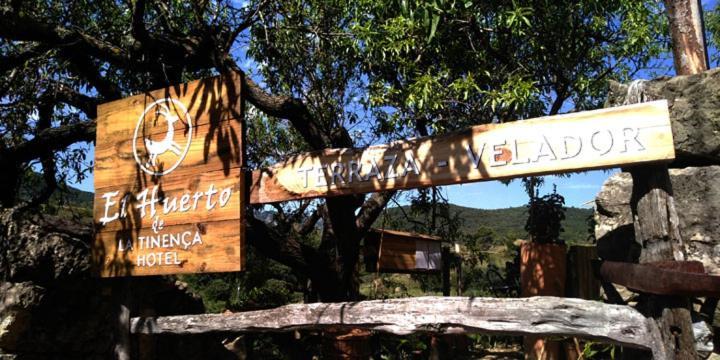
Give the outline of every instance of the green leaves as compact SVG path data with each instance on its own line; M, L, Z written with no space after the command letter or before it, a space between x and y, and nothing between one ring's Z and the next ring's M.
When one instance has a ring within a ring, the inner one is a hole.
M434 14L433 13L430 28L430 33L427 40L428 43L432 40L436 32L438 24L440 20L440 15Z
M529 78L525 77L520 73L513 73L508 78L505 83L501 85L500 89L496 89L481 91L485 96L484 105L490 107L494 112L499 108L512 110L514 112L522 112L524 107L538 101L537 97L536 88L537 82ZM499 119L502 120L514 120L512 119Z
M706 29L710 36L706 39L709 47L713 47L717 49L720 42L720 3L713 10L705 12L705 25ZM710 60L716 64L720 61L720 57L716 51L713 56L712 54Z
M501 21L505 27L509 29L514 33L518 35L525 35L526 30L531 27L530 17L533 13L533 9L526 6L518 6L516 1L512 1L513 8L503 13L501 17Z
M360 57L368 77L372 108L378 119L390 121L383 128L399 128L413 129L419 120L435 130L444 131L471 124L545 115L563 108L564 103L572 103L576 108L585 109L599 106L605 93L606 81L611 78L625 80L664 51L664 15L660 5L653 1L620 0L546 1L517 0L511 1L435 1L403 0L392 3L364 0L360 11L364 16L354 19L357 25L351 31L361 44ZM387 116L379 116L387 110Z

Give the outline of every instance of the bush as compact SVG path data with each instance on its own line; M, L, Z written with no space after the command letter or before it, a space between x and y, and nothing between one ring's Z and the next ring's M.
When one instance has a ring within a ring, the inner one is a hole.
M552 243L556 242L561 243L560 237L560 233L564 231L561 224L565 217L566 208L564 206L565 202L564 197L557 193L555 185L551 194L547 194L541 197L535 195L531 197L527 206L528 212L528 217L525 228L533 242L542 243Z

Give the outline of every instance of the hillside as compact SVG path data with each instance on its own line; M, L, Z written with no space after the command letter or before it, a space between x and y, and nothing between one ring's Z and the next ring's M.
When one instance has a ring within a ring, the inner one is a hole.
M92 217L94 194L90 192L83 191L66 184L60 184L58 190L53 193L48 202L43 208L46 213L58 215L65 217L73 217L87 219ZM19 197L21 201L27 201L41 192L45 185L40 175L30 171L20 190Z
M491 228L499 237L512 238L523 238L527 236L524 227L527 216L526 207L513 207L502 209L478 209L449 204L449 212L451 216L457 216L461 219L460 226L460 232L467 234L474 234L482 227ZM67 190L56 194L51 199L51 209L63 214L68 207L83 215L91 216L94 197L93 193L80 190L67 185ZM569 243L586 242L588 235L588 218L592 216L593 210L589 209L569 207L566 212L566 218L563 224L564 231L561 239ZM413 230L410 222L406 219L404 214L411 214L408 205L401 208L395 207L387 208L387 220L397 230ZM375 227L381 227L381 218L376 222ZM420 221L419 217L413 220Z
M458 216L461 220L460 232L467 234L474 234L482 227L489 228L502 237L525 238L526 234L524 228L527 217L526 207L514 207L502 209L478 209L459 206L451 204L449 208L450 216ZM590 209L568 207L566 213L566 218L562 223L564 230L561 238L568 243L576 243L588 241L588 218L592 216L594 210ZM398 227L398 230L412 230L412 224L406 219L404 214L410 214L409 207L405 206L401 208L395 207L387 209L388 222ZM382 226L379 219L374 226ZM417 217L413 220L420 221Z

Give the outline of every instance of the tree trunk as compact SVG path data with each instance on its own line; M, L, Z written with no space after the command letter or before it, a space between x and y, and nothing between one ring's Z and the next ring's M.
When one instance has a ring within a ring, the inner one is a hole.
M0 174L0 192L0 208L10 208L14 206L17 200L20 168L18 164L8 161L0 161L0 166L3 170L3 174ZM0 157L4 156L0 152Z

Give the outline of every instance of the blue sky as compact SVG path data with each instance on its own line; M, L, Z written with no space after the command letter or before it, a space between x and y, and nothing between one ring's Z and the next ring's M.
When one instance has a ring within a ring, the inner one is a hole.
M528 199L520 180L515 180L507 185L498 181L494 181L447 186L445 188L449 202L461 206L476 208L491 209L521 206L527 203ZM603 171L591 171L572 175L568 177L545 176L545 185L540 189L541 194L552 192L553 185L557 185L557 192L565 197L566 206L579 207L590 207L603 182L612 174L620 170L614 169Z
M450 203L466 207L490 209L511 207L524 205L528 199L519 180L516 180L507 185L497 181L482 182L448 186L443 187ZM611 169L572 174L568 177L546 176L544 187L540 189L541 194L551 192L553 185L557 185L558 192L565 197L566 206L581 207L590 207L602 184L612 174L619 171L616 169ZM85 191L93 192L93 177L91 175L82 182L71 184ZM240 62L242 68L249 72L253 72L251 68L255 63L251 60L246 59ZM702 2L704 9L714 9L716 5L716 0ZM668 70L666 75L672 75L672 61L667 57L664 62ZM91 151L88 155L89 160L94 157L94 147L91 146ZM641 73L638 77L645 78L652 77L647 73ZM243 49L238 49L241 59L245 58ZM404 204L406 200L399 200L399 204ZM713 49L709 50L713 53L717 52ZM566 107L565 111L570 111L569 107Z

